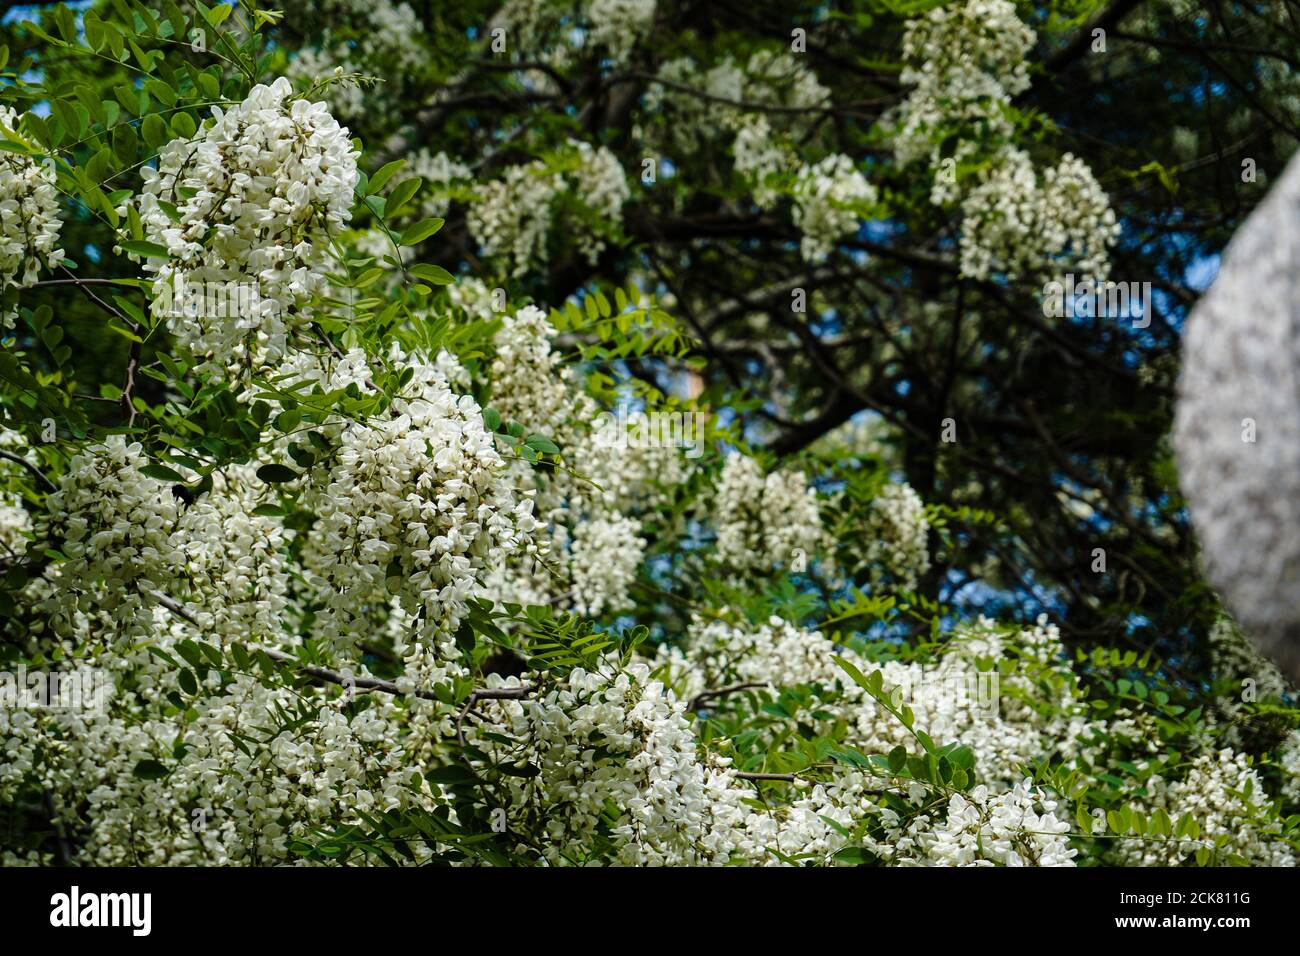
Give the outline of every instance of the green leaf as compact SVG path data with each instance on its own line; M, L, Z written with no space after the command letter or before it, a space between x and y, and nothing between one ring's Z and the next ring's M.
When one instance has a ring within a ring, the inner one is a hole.
M888 755L888 762L891 770L898 772L902 770L906 765L908 755L906 749L900 745L892 749Z
M560 454L560 449L549 439L539 433L532 433L527 439L525 444L530 447L540 452L556 455Z
M138 146L138 139L134 127L128 123L120 123L113 128L112 143L114 153L120 160L126 163L134 163Z
M418 278L436 285L446 285L454 282L454 277L446 270L436 265L424 264L417 264L406 269L410 274Z
M425 774L426 779L433 783L446 785L467 784L474 784L480 782L468 768L454 764L432 769Z
M506 764L496 765L495 769L501 773L509 776L528 779L538 776L540 769L534 765L530 764L526 764L522 766L517 766Z
M168 481L178 483L185 483L186 479L178 472L164 465L155 463L144 466L140 470L141 474L164 481Z
M143 240L127 240L120 243L121 248L128 252L147 257L167 258L169 254L167 248L157 243Z
M405 164L406 160L398 159L386 164L378 170L370 180L365 192L368 196L377 193L400 168Z
M257 477L265 483L279 483L292 481L300 477L299 473L283 465L277 464L267 464L257 469Z
M969 770L973 768L975 764L975 757L971 748L965 745L958 745L953 747L945 755L952 763L954 767L964 770Z
M176 651L192 666L199 667L203 665L203 661L198 644L194 641L186 639L179 642L175 647Z
M164 106L169 108L175 106L179 95L167 84L157 79L149 79L143 85L145 90L161 102Z
M150 147L156 150L170 139L170 134L166 122L158 114L150 114L144 118L141 129L144 140Z
M371 285L384 275L386 271L383 267L372 267L361 274L357 279L355 283L355 288L365 288Z
M399 241L401 245L408 246L416 245L439 231L444 224L444 220L440 218L429 218L410 226L402 232Z
M175 114L172 119L171 124L173 132L177 137L189 139L194 136L197 129L197 125L194 119L188 112L180 111Z
M397 215L401 208L419 191L423 182L422 178L417 176L404 180L396 186L388 197L385 207L385 218L391 218Z
M141 759L135 766L133 772L137 778L152 780L162 779L169 774L168 768L156 760L148 759Z

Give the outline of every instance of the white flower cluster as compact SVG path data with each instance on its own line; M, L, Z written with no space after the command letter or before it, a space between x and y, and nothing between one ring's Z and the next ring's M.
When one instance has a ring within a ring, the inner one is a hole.
M766 624L756 627L738 627L721 620L695 620L682 647L661 645L658 650L658 662L670 664L687 679L689 686L701 689L743 683L765 683L777 688L808 684L848 683L847 677L831 658L837 651L834 644L819 633L798 627L774 616Z
M594 217L597 223L564 223L574 228L578 248L593 263L604 246L603 231L620 221L622 208L631 194L622 169L612 151L571 139L561 171L540 160L508 168L503 178L482 185L467 217L470 230L487 255L501 256L510 266L512 276L521 276L547 261L547 239L554 215L554 202L566 188L574 199Z
M717 537L717 555L723 562L739 570L765 570L776 564L789 566L799 550L808 558L816 556L826 540L815 489L809 487L805 475L797 470L777 470L765 476L753 458L735 453L727 458L715 489L713 509L713 522Z
M428 42L419 18L409 3L389 0L282 0L282 7L291 18L341 25L356 38L343 39L326 30L321 39L322 49L334 49L340 63L347 60L358 63L362 71L378 74L401 86L406 77L422 68L428 61Z
M567 11L550 0L507 0L497 11L490 22L491 27L503 27L507 32L508 44L520 50L538 50L550 45L553 40L552 33L565 22ZM549 57L553 60L568 46L563 46L558 50L549 51Z
M916 589L920 578L930 567L928 547L929 524L921 497L904 482L891 482L884 485L872 501L861 559L867 564L872 584L878 587L887 581L904 590Z
M1260 654L1240 627L1229 615L1223 614L1215 622L1208 636L1208 654L1213 673L1227 684L1227 692L1216 696L1214 709L1205 716L1219 725L1218 732L1221 741L1229 747L1240 747L1244 741L1246 724L1241 720L1245 708L1241 690L1249 685L1258 701L1277 701L1288 693L1289 683L1275 664Z
M579 523L573 530L570 554L572 565L571 577L575 608L581 614L595 616L607 609L617 609L626 603L626 597L644 555L645 541L639 536L640 526L636 520L624 517L597 518Z
M751 184L755 203L761 208L768 209L775 205L782 192L774 186L772 179L789 170L796 161L792 151L776 137L767 119L761 115L748 115L740 121L733 145L734 171Z
M44 606L55 629L64 630L78 609L84 610L94 604L111 611L120 626L142 625L148 601L141 589L165 588L177 577L186 560L184 544L175 534L183 505L166 484L141 472L149 463L139 442L128 443L123 435L111 435L100 445L84 448L73 457L48 498L38 533L68 558L57 566L62 586Z
M422 177L423 185L418 195L419 209L419 218L445 217L450 204L450 193L457 184L467 183L474 177L470 168L441 151L435 154L426 149L420 149L411 155L404 170L405 175ZM396 184L396 177L389 181L390 186Z
M830 90L820 83L815 73L797 56L783 49L755 51L750 57L745 68L745 84L744 97L747 101L784 107L793 110L803 110L825 105L830 101ZM803 128L809 121L805 117L801 122L794 120L795 128Z
M531 538L535 525L532 497L516 498L505 476L506 464L484 426L481 410L471 396L454 394L438 366L412 355L391 358L393 366L412 370L414 376L385 413L362 422L337 423L321 428L332 449L307 475L304 501L317 518L302 559L319 584L324 607L320 613L322 633L340 643L356 640L354 624L395 595L408 613L419 614L419 633L431 642L456 629L482 574L516 552L537 553ZM356 373L365 367L365 356L356 350L329 376L328 387L372 390Z
M1067 153L1056 166L1045 171L1040 182L1031 158L1019 149L1004 150L962 202L963 224L960 246L961 274L982 280L997 270L1011 276L1043 276L1060 270L1067 264L1088 276L1104 277L1109 271L1109 250L1118 238L1120 228L1107 197L1084 162Z
M577 168L571 176L571 191L601 222L620 223L623 206L631 196L624 172L615 154L605 147L595 148L583 141L570 141L570 147L577 152ZM578 250L594 265L605 244L602 238L590 230L581 230L577 237Z
M769 127L796 138L807 131L812 123L810 111L830 102L830 91L818 81L816 74L804 64L803 59L781 50L757 50L742 68L729 55L705 70L692 59L684 57L666 61L660 67L657 75L672 86L652 83L646 93L645 106L646 114L664 117L663 135L678 149L691 151L729 131L741 131L755 116L747 104L782 108L762 114ZM699 96L678 87L685 87L705 95Z
M420 19L408 3L394 3L389 0L366 0L354 4L362 26L362 38L358 45L364 63L379 62L395 76L409 75L424 66L428 59L428 47Z
M643 105L648 116L664 118L663 136L675 149L688 152L713 139L742 116L730 103L739 102L744 96L745 75L730 57L704 71L693 58L680 57L663 62L659 67L657 76L673 86L652 83L646 91ZM677 88L678 85L698 90L707 97L693 96Z
M707 688L746 683L768 683L777 688L812 685L838 690L844 701L842 717L851 724L847 742L869 753L886 753L896 746L915 745L911 733L900 721L863 692L833 660L835 653L845 657L862 671L881 670L885 693L897 693L914 712L917 726L937 741L960 741L971 749L983 780L1010 788L1037 757L1054 752L1068 760L1078 756L1089 728L1076 683L1065 660L1057 629L1042 622L1008 637L984 620L950 638L938 660L930 664L892 660L872 665L847 648L838 648L822 634L773 618L763 626L735 626L722 621L695 621L682 647L660 647L656 663L666 666L674 686L689 697ZM1007 674L990 676L989 663L1007 657L1023 664ZM1055 697L1044 694L1044 681L1058 686ZM818 722L808 713L809 725Z
M998 271L1012 278L1035 277L1065 261L1089 275L1104 278L1109 270L1109 249L1118 237L1119 227L1106 195L1085 163L1069 154L1040 176L1028 154L1010 144L1014 130L1009 114L1012 98L1030 86L1025 56L1035 41L1033 31L1019 20L1011 0L967 0L966 4L941 7L909 22L905 31L902 82L913 87L898 111L895 153L903 164L926 158L933 173L930 199L937 206L960 200L963 217L960 263L963 275L981 280ZM985 161L975 176L959 176L960 167L983 157Z
M943 823L926 827L921 821L930 822L924 816L913 822L909 834L921 856L915 861L932 866L1073 866L1077 850L1069 847L1066 835L1071 828L1069 822L1056 813L1060 801L1051 798L1027 778L1008 791L994 794L982 784L965 793L955 793L951 796Z
M503 258L510 267L510 275L518 277L547 262L546 242L552 219L552 203L563 187L563 178L540 161L508 168L503 177L480 186L476 200L471 206L468 215L468 227L486 254Z
M57 247L61 226L55 175L52 167L37 162L34 158L17 152L3 151L0 155L0 289L10 286L25 287L35 283L40 267L53 268L64 259L64 251ZM0 123L5 137L23 139L18 130L20 117L13 108L0 107ZM6 318L5 327L11 327L11 320Z
M856 167L850 158L842 154L834 154L800 170L793 187L795 224L802 232L801 251L805 261L820 262L832 251L835 241L856 231L859 220L858 207L874 203L877 197L876 190Z
M583 390L581 383L550 343L556 332L541 309L529 305L504 318L494 340L495 354L491 368L491 406L503 416L556 441L581 474L565 471L540 474L524 462L515 463L512 473L519 486L536 489L537 515L553 556L567 555L568 583L526 561L514 561L508 575L492 578L491 597L523 604L547 603L596 615L624 608L645 548L636 514L660 500L660 488L670 488L684 479L687 466L681 448L636 445L606 440L609 419ZM630 428L644 423L644 413L629 417Z
M1285 805L1293 807L1300 804L1300 730L1293 730L1288 735L1280 750L1279 761L1283 782L1280 795Z
M495 354L491 368L492 394L491 405L508 420L515 420L534 430L553 429L572 411L572 373L562 362L562 355L552 349L551 338L555 332L542 309L535 306L526 306L502 318L502 328L494 338Z
M168 593L188 595L187 602L205 632L244 639L277 634L283 629L290 573L285 551L291 535L276 517L256 514L256 509L266 502L266 489L255 477L253 466L232 466L214 476L213 487L184 508L176 524L174 539L184 563L175 572L181 583L168 585Z
M648 110L655 114L666 103L674 110L668 135L688 149L723 130L735 131L731 149L734 173L750 187L756 206L771 210L785 194L794 197L793 220L803 233L801 250L806 261L821 261L828 255L837 239L854 231L858 222L857 208L876 201L876 191L846 155L832 154L815 163L801 165L793 136L801 131L799 122L790 120L791 113L746 111L737 104L744 102L793 108L814 107L825 102L830 93L818 83L814 74L787 54L760 50L751 57L747 69L742 71L729 58L703 73L689 59L666 62L658 74L666 81L698 89L709 98L697 98L674 87L651 87Z
M904 33L902 83L914 86L898 112L899 129L893 144L900 161L906 164L925 157L937 171L944 158L963 163L977 152L976 140L982 137L1006 139L1012 130L1004 112L1013 97L1030 86L1025 55L1034 43L1034 32L1019 20L1011 0L967 0L964 4L945 5L908 22ZM961 132L955 153L946 156L940 144L954 130ZM945 179L936 176L934 202L938 204L953 198L944 188Z
M545 834L544 854L550 863L585 864L596 838L611 841L615 862L636 865L780 864L792 858L825 865L849 844L848 832L874 817L884 838L861 837L863 847L883 859L906 865L1072 865L1076 851L1066 844L1068 825L1057 813L1059 802L1021 776L1003 791L984 784L950 797L946 808L917 813L906 825L877 796L889 777L844 771L787 802L757 809L747 786L730 767L731 759L702 754L685 717L685 703L651 678L652 670L638 662L621 669L611 661L608 674L578 670L539 697L493 703L487 720L471 731L479 739L507 737L522 744L499 757L536 772L503 778L510 789L508 814L512 830L527 832L539 826ZM781 661L799 632L772 624L769 631L786 633L767 648L766 664ZM826 669L815 665L785 675L800 682ZM909 800L925 800L925 787L902 787ZM831 644L820 649L830 667ZM495 680L501 686L518 686L519 680ZM736 663L747 667L743 652Z
M357 811L383 811L418 800L409 783L411 760L401 745L401 712L394 698L375 697L351 716L322 698L305 707L301 690L269 686L248 674L237 674L224 684L210 670L183 724L177 721L169 696L185 691L175 668L141 645L97 658L93 663L110 680L103 708L0 708L0 735L6 759L0 766L0 799L11 800L24 779L38 779L64 821L77 821L78 838L72 865L274 865L295 861L291 841L311 838L313 828L358 821ZM211 638L158 608L150 632L149 647L179 659L177 643ZM83 615L81 632L61 645L67 655L88 635L98 643L111 643L116 624L100 612ZM55 862L5 853L4 863Z
M842 833L874 808L863 775L851 773L826 784L818 784L807 796L771 810L754 810L751 790L734 776L725 758L701 758L683 703L665 690L644 664L634 663L609 675L576 670L559 686L539 698L496 704L493 717L474 732L507 735L524 742L513 758L538 770L535 781L510 777L509 821L522 832L538 826L545 835L544 856L552 864L584 865L598 836L612 843L613 862L623 865L673 865L780 864L772 850L825 863L848 842Z
M279 632L288 584L288 570L283 550L288 536L278 519L254 513L263 501L250 467L235 466L214 475L212 487L187 504L168 483L141 473L149 463L140 444L116 434L76 455L48 498L41 531L67 557L45 573L57 584L41 605L58 634L76 632L80 614L96 608L110 613L127 639L153 624L152 608L157 592L187 600L201 625L225 639L248 639L255 635Z
M559 685L534 698L495 703L491 717L473 729L474 740L486 733L505 735L521 742L515 760L538 769L535 781L517 776L505 780L510 792L508 816L524 832L538 825L545 838L544 855L550 863L582 865L593 845L593 834L602 833L615 845L615 862L626 865L657 865L708 862L696 845L710 839L710 801L684 704L666 693L661 683L649 679L649 667L636 663L609 676L576 669ZM612 826L606 819L611 807L618 815ZM517 678L499 684L518 685Z
M594 45L605 47L616 62L625 61L634 46L649 30L653 23L656 10L656 0L592 0L587 9L587 19L592 23L588 39Z
M270 85L256 85L243 102L226 111L214 106L212 120L191 139L175 139L160 149L158 169L143 168L139 209L146 239L167 248L167 258L149 257L144 268L155 276L155 309L160 309L176 279L189 286L212 282L254 283L253 306L236 315L184 314L170 317L171 328L185 347L216 364L233 367L274 365L287 351L297 312L326 284L322 267L330 238L348 222L358 179L358 153L324 104L292 98L292 84L283 76Z
M1282 825L1267 815L1268 798L1260 777L1243 754L1227 748L1195 756L1182 779L1171 779L1156 773L1146 783L1147 794L1137 802L1146 813L1163 808L1174 822L1187 812L1200 824L1200 838L1151 836L1145 841L1122 841L1115 850L1121 864L1133 866L1179 866L1199 848L1213 849L1219 855L1217 863L1224 866L1228 855L1235 855L1256 866L1296 866L1295 852L1277 837Z
M7 487L12 479L20 476L20 466L6 459L0 459L0 560L11 559L25 554L34 524L30 513L23 503L22 495ZM0 427L0 448L22 457L34 465L35 459L20 433Z

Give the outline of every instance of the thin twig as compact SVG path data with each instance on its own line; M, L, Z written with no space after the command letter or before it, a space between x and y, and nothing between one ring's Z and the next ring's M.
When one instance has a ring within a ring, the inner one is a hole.
M689 713L697 711L702 705L710 700L746 690L763 688L770 685L765 682L744 682L720 688L704 691L694 697L690 702L687 709Z
M0 449L0 457L14 462L21 465L37 478L51 491L57 490L57 485L50 479L36 466L21 456L5 450Z

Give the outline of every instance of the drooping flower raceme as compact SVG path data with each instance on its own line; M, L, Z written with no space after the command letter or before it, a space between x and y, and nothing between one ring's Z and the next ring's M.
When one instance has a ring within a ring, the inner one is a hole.
M20 477L19 466L11 461L0 458L0 560L14 560L26 552L29 534L33 528L32 516L17 492L6 490L11 480ZM0 428L0 448L22 457L26 461L35 465L35 457L20 433Z
M456 629L481 574L517 551L533 552L533 500L515 496L504 476L506 464L484 426L481 410L471 396L455 394L436 364L411 356L396 359L413 373L405 391L384 414L364 421L332 424L321 430L333 449L306 475L305 500L318 519L302 559L320 586L322 634L346 645L357 638L353 625L393 594L407 611L418 616L418 632L432 641ZM348 367L336 370L328 383L334 388L373 389L355 376L366 365L360 352L347 356Z
M1012 149L1001 154L1000 161L961 202L964 218L961 242L961 269L964 276L984 279L994 270L1018 277L1044 276L1063 268L1078 268L1085 276L1103 278L1109 273L1109 249L1118 237L1120 228L1107 198L1085 163L1068 154L1039 178L1027 153Z
M761 116L746 116L740 123L733 145L734 168L736 173L751 183L755 203L761 208L767 209L774 205L780 196L780 191L773 186L770 180L781 173L787 171L796 160L791 150L777 139L767 119Z
M988 787L979 784L968 793L951 795L945 820L931 828L915 827L913 834L917 849L924 853L920 863L937 866L1072 866L1077 850L1070 848L1066 836L1072 826L1056 812L1059 802L1033 786L1030 779L1026 779L1004 793L991 793Z
M212 121L190 139L175 139L160 149L158 169L143 168L139 211L145 239L166 248L166 256L148 256L144 269L154 276L155 311L168 314L171 328L183 345L212 363L235 368L273 365L287 352L294 329L306 321L305 305L326 284L323 270L330 240L348 221L358 178L357 151L324 104L293 98L291 84L283 76L269 86L255 86L242 103L228 109L214 108ZM211 284L239 286L237 309L177 308L176 290Z
M914 589L930 565L928 546L929 523L926 517L924 504L918 494L908 484L891 482L884 485L872 501L865 531L865 540L859 543L860 554L874 585L890 582L903 589Z
M516 277L547 261L547 240L556 212L556 199L567 189L576 205L589 213L590 221L563 223L575 230L574 239L580 251L593 263L605 245L605 233L621 220L621 210L631 194L616 156L605 147L594 147L583 141L571 140L557 168L541 160L509 167L502 178L483 184L468 214L468 226L486 254L501 257Z
M148 620L149 590L168 587L186 561L184 551L174 536L183 504L166 483L141 473L149 463L139 442L128 443L124 435L111 435L101 444L85 448L72 458L56 489L46 498L46 512L39 529L42 537L52 542L68 559L57 566L63 587L54 593L44 607L56 629L67 628L80 606L97 602L112 612L120 626L142 626Z
M1199 836L1164 836L1117 846L1116 853L1122 866L1176 866L1199 850L1214 847L1219 853L1232 855L1249 864L1271 866L1296 866L1296 852L1277 838L1283 827L1268 811L1269 800L1260 777L1245 755L1226 747L1219 751L1208 751L1194 758L1189 767L1170 770L1150 777L1145 798L1138 804L1148 812L1162 808L1173 819L1190 812L1201 828Z
M595 616L608 608L616 610L623 604L645 550L645 541L639 535L639 523L628 517L611 518L598 518L578 523L573 532L571 550L574 606L581 613Z
M494 341L491 406L506 419L552 438L582 472L564 470L542 473L519 461L510 470L520 486L534 490L539 539L547 539L557 568L541 568L528 559L511 561L506 573L491 578L491 597L526 604L544 603L593 615L624 609L646 546L636 515L658 502L659 489L681 481L687 470L682 448L624 441L630 436L618 434L615 416L603 413L551 342L556 332L541 309L530 305L503 317ZM647 419L642 412L627 418L629 430L641 427Z
M591 0L587 10L587 16L591 23L590 40L594 45L604 45L616 61L624 61L634 45L648 30L653 23L656 10L656 0Z
M510 275L523 276L530 268L546 262L546 243L552 217L551 202L562 187L562 178L540 162L508 167L503 177L480 186L478 199L471 207L468 217L469 229L488 255L501 256L511 265Z
M932 201L939 205L956 197L954 169L977 155L983 142L1000 143L1010 136L1012 129L1007 113L1011 98L1029 88L1026 54L1034 43L1034 32L1019 20L1011 0L967 0L965 4L944 5L908 22L904 34L902 83L913 87L898 110L894 148L899 160L906 165L925 158L935 174ZM946 153L945 142L956 144Z
M806 260L816 262L825 259L833 248L835 241L853 233L858 226L859 216L856 207L873 203L876 198L876 191L846 155L835 154L800 170L793 188L795 225L802 231L801 252Z
M601 222L614 223L621 221L622 208L630 197L630 191L617 157L606 147L595 148L583 141L570 140L570 145L576 152L578 165L571 178L575 195ZM594 264L605 244L603 238L589 230L585 230L578 235L578 248Z
M53 166L37 162L32 156L6 150L0 153L0 289L10 286L25 287L35 283L40 267L53 268L63 260L65 252L57 247L61 226ZM0 135L8 139L24 139L18 131L20 117L13 108L0 107ZM11 316L3 327L12 327Z
M1086 163L1069 154L1040 174L1028 154L1013 144L1012 99L1030 86L1026 56L1034 41L1033 31L1019 20L1011 0L967 0L966 4L941 7L908 22L904 37L903 83L913 86L897 113L896 157L905 164L926 158L932 172L931 202L939 206L960 200L963 217L960 263L962 275L982 280L999 271L1009 278L1039 278L1051 269L1076 268L1093 279L1106 278L1109 250L1118 237L1119 227L1107 198ZM981 159L984 163L973 175L958 168Z
M713 508L713 520L717 535L717 553L723 561L740 570L770 569L774 564L789 567L802 555L807 560L815 559L826 540L815 489L809 487L803 473L796 470L780 470L764 475L756 462L747 456L736 454L727 458L718 481Z

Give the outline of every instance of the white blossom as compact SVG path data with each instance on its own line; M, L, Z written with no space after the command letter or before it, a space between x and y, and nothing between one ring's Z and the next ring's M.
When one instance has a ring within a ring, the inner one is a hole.
M63 221L60 217L54 167L20 152L5 151L0 154L0 289L10 286L27 287L36 282L40 268L52 269L64 259L64 251L57 246ZM20 116L13 108L0 107L0 126L5 137L25 140L18 131ZM0 318L0 328L13 328L12 315Z
M800 170L793 187L795 224L802 232L801 251L805 259L814 262L824 260L831 251L836 241L855 232L859 221L858 207L876 202L876 191L846 155L835 154Z
M189 140L175 139L161 148L157 168L143 167L139 211L146 239L167 248L166 258L149 256L144 269L154 275L155 311L180 312L169 316L169 324L183 345L214 364L235 368L272 365L283 355L312 295L322 290L328 244L349 219L358 177L356 150L323 104L293 98L291 83L282 77L269 86L255 86L243 102L227 110L214 106L212 119ZM173 289L210 283L254 284L251 306L234 309L233 316L174 309Z

